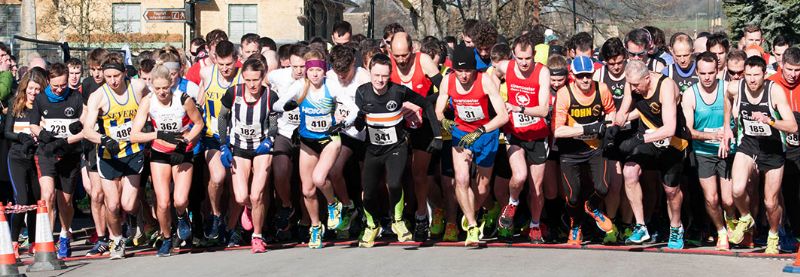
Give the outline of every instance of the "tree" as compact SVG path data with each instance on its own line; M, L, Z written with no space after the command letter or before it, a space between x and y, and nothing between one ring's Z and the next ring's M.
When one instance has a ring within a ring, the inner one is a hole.
M44 14L53 15L44 17L41 24L50 31L57 30L58 37L52 37L59 41L67 41L70 35L74 35L78 42L86 45L92 42L92 34L108 33L112 33L110 17L104 16L95 16L97 11L110 10L111 6L103 1L87 0L51 0Z
M774 0L760 1L738 0L727 0L723 2L723 9L728 19L729 33L733 41L738 41L743 35L743 29L746 25L753 24L760 26L762 30L762 35L769 44L774 37L780 34L784 35L789 40L796 42L800 41L800 17L796 16L800 13L800 1L780 1Z

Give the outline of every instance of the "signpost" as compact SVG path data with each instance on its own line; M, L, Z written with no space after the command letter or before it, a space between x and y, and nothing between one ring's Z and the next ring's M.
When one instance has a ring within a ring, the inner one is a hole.
M164 8L160 9L148 9L144 12L143 16L147 22L172 22L176 23L181 22L186 22L186 10L181 8L169 9L171 8Z

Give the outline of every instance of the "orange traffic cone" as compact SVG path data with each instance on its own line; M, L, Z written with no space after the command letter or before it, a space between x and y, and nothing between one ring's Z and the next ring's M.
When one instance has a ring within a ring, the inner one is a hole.
M783 269L783 272L790 273L800 273L800 254L797 254L795 260L793 264L785 266Z
M5 207L0 201L0 276L27 276L19 273L17 266L17 262L12 243L10 229L5 216Z
M66 267L63 261L57 259L53 239L53 235L49 219L47 206L43 200L39 200L38 204L36 220L36 239L34 249L35 253L33 263L29 266L27 271L30 272L57 270L63 269Z

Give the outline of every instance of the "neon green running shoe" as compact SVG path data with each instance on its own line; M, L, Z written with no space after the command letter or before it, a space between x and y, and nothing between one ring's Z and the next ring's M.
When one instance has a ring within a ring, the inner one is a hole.
M359 247L364 248L370 248L374 246L375 238L379 235L381 230L380 226L373 228L367 227L364 229L363 234L360 240L359 241Z

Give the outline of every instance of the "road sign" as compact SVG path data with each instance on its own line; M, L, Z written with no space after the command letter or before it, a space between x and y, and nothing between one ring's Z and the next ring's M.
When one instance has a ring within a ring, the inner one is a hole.
M185 9L177 8L175 9L148 9L144 12L143 16L147 22L185 22L186 18Z

